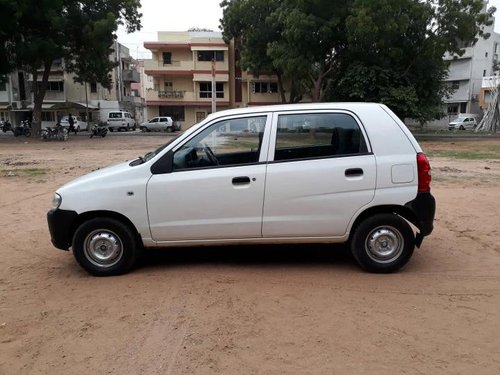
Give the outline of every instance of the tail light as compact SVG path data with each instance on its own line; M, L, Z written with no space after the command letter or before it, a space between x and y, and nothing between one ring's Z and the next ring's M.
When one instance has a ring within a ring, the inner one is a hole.
M424 153L417 153L417 157L418 179L418 192L430 192L431 174L431 169L429 161Z

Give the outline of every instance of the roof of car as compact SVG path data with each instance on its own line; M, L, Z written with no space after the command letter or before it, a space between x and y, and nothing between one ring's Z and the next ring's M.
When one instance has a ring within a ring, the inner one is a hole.
M300 103L288 104L272 105L248 107L219 111L208 116L211 118L216 118L226 116L250 113L286 111L307 110L312 110L316 109L319 110L336 109L353 110L358 109L361 107L373 107L382 105L378 103L356 102L323 102L319 103Z

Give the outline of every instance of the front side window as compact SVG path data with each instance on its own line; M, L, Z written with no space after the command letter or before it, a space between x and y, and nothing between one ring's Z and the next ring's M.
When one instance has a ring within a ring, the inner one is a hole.
M242 165L258 162L267 116L258 116L224 120L213 124L191 139L175 152L173 162L174 165L173 170L180 170L205 167Z
M276 143L274 161L287 160L361 154L367 152L366 142L359 126L352 116L340 113L324 113L322 114L302 114L280 115L278 121Z

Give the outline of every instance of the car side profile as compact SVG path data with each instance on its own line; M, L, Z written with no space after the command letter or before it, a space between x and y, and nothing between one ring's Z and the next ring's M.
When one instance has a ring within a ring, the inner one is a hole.
M52 242L56 248L67 250L71 248L78 263L92 275L115 275L129 271L145 248L195 245L290 243L348 243L357 262L364 269L373 272L393 272L405 265L424 238L432 232L435 209L435 201L430 191L430 164L411 133L388 107L373 103L316 103L244 108L215 113L156 150L134 160L93 172L68 183L56 191L52 208L48 213L48 223Z
M146 132L155 131L160 131L171 132L179 130L175 125L171 117L167 116L161 116L159 117L155 117L148 121L141 124L140 127L141 130Z
M459 115L459 116L449 123L448 129L451 130L474 130L477 126L477 122L475 117L471 115L463 114Z

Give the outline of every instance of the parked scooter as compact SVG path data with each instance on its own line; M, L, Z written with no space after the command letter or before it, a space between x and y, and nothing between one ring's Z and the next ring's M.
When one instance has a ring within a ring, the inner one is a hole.
M12 125L8 119L4 121L2 121L1 125L1 129L5 134L8 131L13 131L13 129Z
M55 140L66 141L68 138L68 130L63 127L60 123L56 123L55 127L47 127L41 130L41 138L46 141L51 140Z
M92 126L90 133L90 138L94 138L92 137L97 136L105 137L108 131L108 129L106 125L106 123L101 122L98 124L96 124Z
M31 123L27 120L23 120L20 125L12 129L14 136L21 136L23 135L27 137L31 136Z

